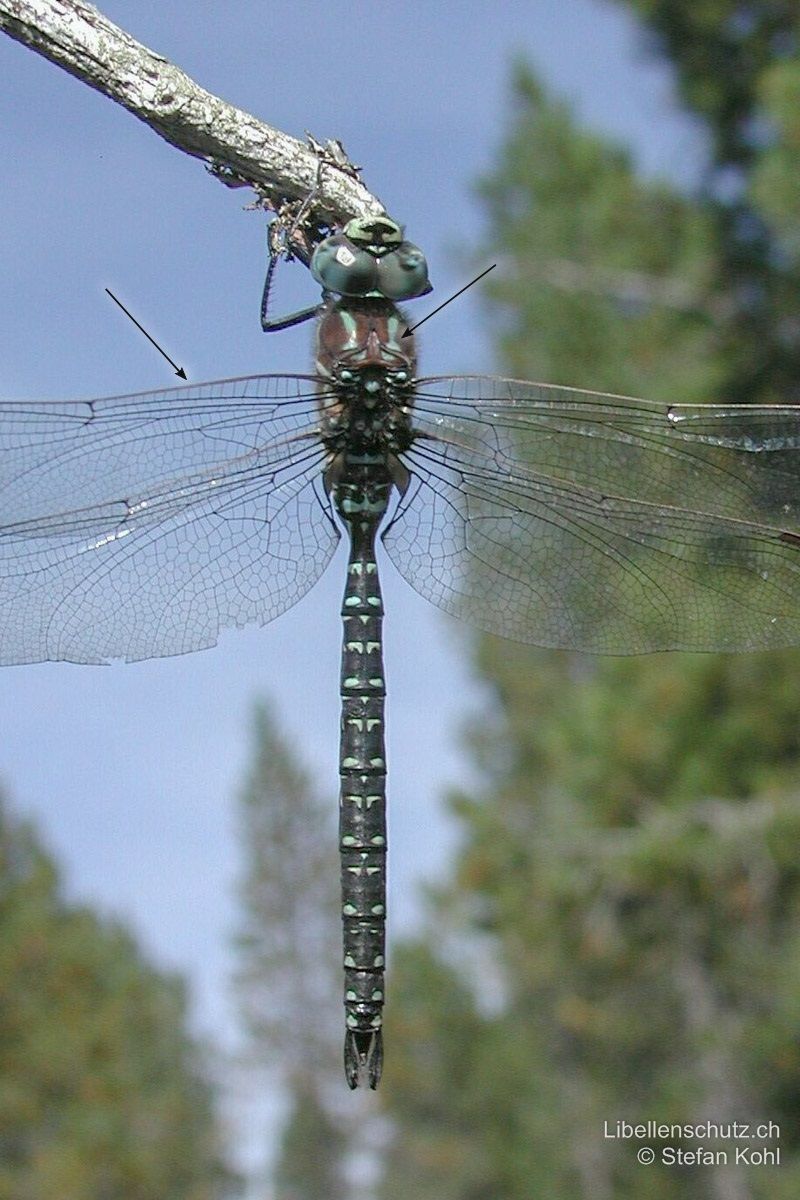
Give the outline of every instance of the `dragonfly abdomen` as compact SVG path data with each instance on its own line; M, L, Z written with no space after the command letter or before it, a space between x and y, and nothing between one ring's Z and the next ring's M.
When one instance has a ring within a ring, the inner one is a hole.
M390 484L381 481L367 488L361 483L340 482L333 493L336 506L350 533L350 552L342 611L343 639L341 679L340 806L340 838L346 1026L345 1045L345 1072L349 1086L354 1089L365 1075L371 1088L377 1087L382 1067L381 1031L384 990L386 884L386 771L384 725L385 686L382 643L383 608L375 552L375 535L388 501Z

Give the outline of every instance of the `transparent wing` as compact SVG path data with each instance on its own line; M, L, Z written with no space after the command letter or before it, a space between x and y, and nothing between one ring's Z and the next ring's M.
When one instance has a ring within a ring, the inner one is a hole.
M319 481L325 453L316 436L317 399L313 377L265 375L84 402L0 403L0 662L133 660L187 652L213 645L223 628L270 620L297 601L316 581L336 548L338 533Z
M669 649L742 650L800 644L800 409L791 407L667 406L638 400L498 378L450 377L419 381L412 422L420 435L403 458L412 478L384 538L390 556L410 584L438 606L496 634L543 645L619 654Z

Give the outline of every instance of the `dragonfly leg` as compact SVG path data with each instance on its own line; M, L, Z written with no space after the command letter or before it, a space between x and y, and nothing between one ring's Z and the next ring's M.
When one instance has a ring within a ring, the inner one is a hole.
M289 260L296 257L306 265L310 259L311 248L303 235L298 238L299 230L294 223L290 228L286 223L287 219L285 215L279 215L268 228L268 241L269 259L262 296L260 312L261 327L264 332L278 331L297 325L316 316L319 309L319 303L279 318L268 317L268 311L273 278L278 261L282 256Z
M279 331L302 323L316 316L319 310L318 304L278 318L272 318L268 316L269 299L273 275L278 259L271 256L267 271L262 297L260 316L262 331L267 332Z
M329 231L308 220L307 215L321 188L325 169L333 167L357 179L359 168L350 162L340 142L331 140L323 144L307 133L310 147L317 157L316 180L310 192L300 204L285 204L268 229L269 263L263 291L260 314L262 330L268 332L282 330L302 323L316 316L319 310L319 303L279 318L268 318L269 299L274 272L279 258L284 257L288 260L297 258L308 268L315 245Z

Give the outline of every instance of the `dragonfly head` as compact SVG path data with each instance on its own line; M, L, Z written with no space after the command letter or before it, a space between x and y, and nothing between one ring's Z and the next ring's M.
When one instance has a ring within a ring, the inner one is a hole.
M313 276L327 292L345 296L373 297L396 301L408 300L425 294L431 290L425 256L417 246L405 240L402 227L386 216L363 218L354 218L345 225L342 231L326 238L317 246L311 259L310 268Z

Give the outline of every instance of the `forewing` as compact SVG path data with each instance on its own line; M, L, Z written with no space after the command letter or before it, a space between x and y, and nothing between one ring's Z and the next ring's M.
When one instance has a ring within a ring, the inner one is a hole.
M384 539L391 557L412 586L441 607L495 633L536 644L611 653L635 653L660 649L741 650L800 643L800 410L792 407L667 406L621 397L486 377L450 377L419 381L412 422L420 435L403 459L413 478Z
M99 662L120 657L129 660L183 653L215 644L222 628L267 622L298 600L316 581L334 551L338 535L319 482L325 456L316 434L316 403L314 378L275 375L244 378L85 402L0 403L0 662L9 663L56 660Z

